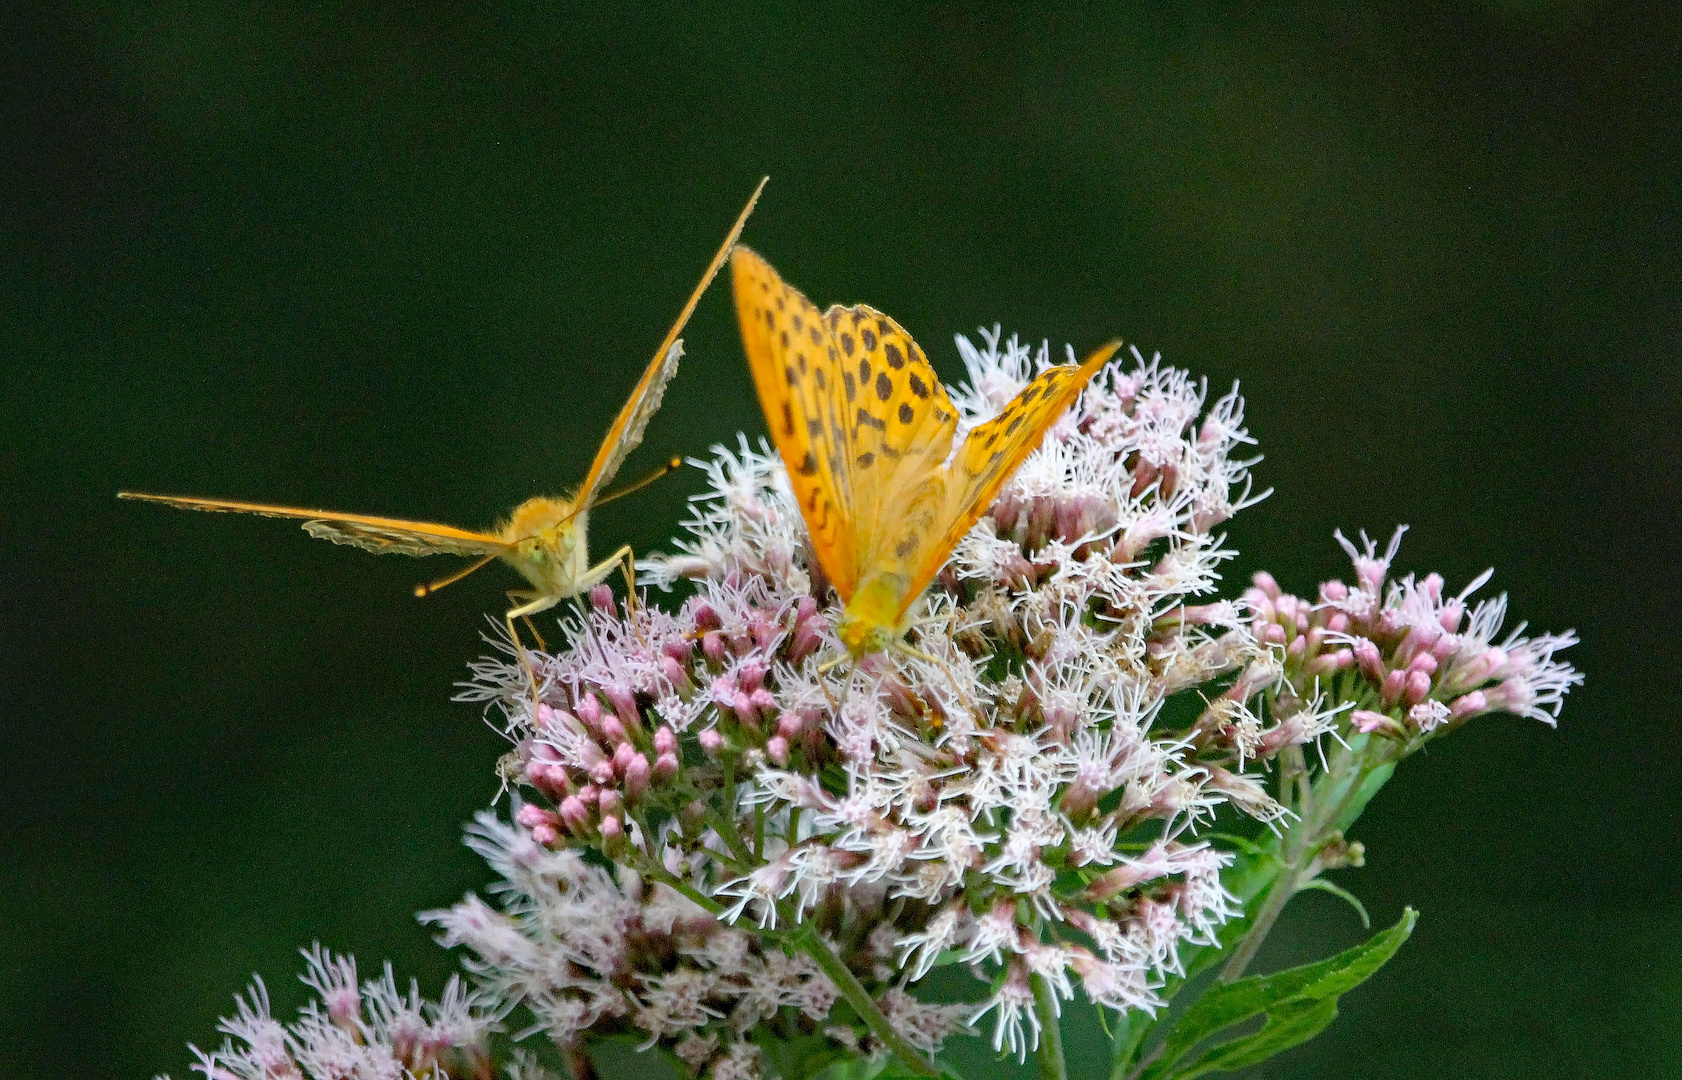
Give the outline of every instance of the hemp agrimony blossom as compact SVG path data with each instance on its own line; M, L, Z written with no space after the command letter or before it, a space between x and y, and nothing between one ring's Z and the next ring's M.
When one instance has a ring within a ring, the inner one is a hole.
M1223 959L1223 980L1239 980L1289 896L1362 855L1342 834L1401 757L1473 718L1497 710L1552 722L1579 675L1555 657L1574 636L1498 636L1506 601L1470 599L1487 575L1452 596L1438 576L1390 578L1398 546L1350 545L1355 583L1325 582L1312 602L1287 594L1265 573L1242 596L1221 595L1225 521L1257 500L1242 401L1136 352L1096 376L954 552L917 609L906 646L852 662L836 638L837 604L816 566L780 460L744 438L698 463L708 480L671 551L639 564L644 585L685 592L671 604L617 604L604 586L564 624L566 647L531 659L537 694L521 666L501 656L480 661L462 697L496 706L513 748L500 767L512 790L509 820L481 814L468 839L499 876L490 903L476 896L422 916L465 953L473 994L454 984L437 1006L369 984L357 1000L354 977L315 953L308 978L324 999L291 1028L270 1020L259 982L223 1029L235 1041L197 1066L208 1076L482 1075L493 1027L589 1076L591 1040L626 1033L701 1077L807 1076L888 1053L902 1070L933 1075L944 1040L980 1027L1000 1053L1038 1056L1046 1075L1063 1076L1055 1025L1077 997L1105 1011L1117 1033L1115 1075L1169 1075L1204 1037L1162 1011L1194 974ZM957 340L969 381L951 393L965 429L987 420L1050 360L995 329ZM930 996L925 982L943 966L974 976L961 1002ZM1408 924L1364 947L1368 974L1405 938ZM374 1056L327 1061L329 1027ZM509 1075L538 1076L544 1066L531 1056L506 1058ZM1235 846L1229 833L1247 820L1255 841Z

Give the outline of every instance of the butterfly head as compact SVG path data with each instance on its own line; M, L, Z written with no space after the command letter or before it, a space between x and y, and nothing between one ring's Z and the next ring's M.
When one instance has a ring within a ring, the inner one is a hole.
M587 537L587 511L575 511L573 501L564 498L536 497L518 506L501 532L502 539L511 546L503 557L542 593L568 597L577 591L576 583L588 568Z

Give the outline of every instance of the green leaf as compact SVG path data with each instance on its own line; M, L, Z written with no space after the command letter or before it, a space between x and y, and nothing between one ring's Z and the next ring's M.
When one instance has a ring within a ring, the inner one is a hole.
M1255 1034L1219 1045L1201 1057L1188 1068L1175 1074L1175 1080L1192 1080L1211 1072L1232 1071L1261 1062L1318 1034L1338 1015L1337 997L1296 1003L1269 1012L1263 1028Z
M1316 1035L1336 1014L1336 998L1374 975L1410 935L1418 915L1410 907L1395 925L1373 936L1368 941L1325 960L1266 975L1250 976L1228 984L1213 986L1180 1017L1169 1032L1160 1054L1142 1074L1143 1080L1182 1080L1211 1071L1241 1067L1222 1063L1229 1060L1252 1064ZM1179 1064L1193 1049L1230 1028L1259 1016L1267 1017L1262 1030L1218 1044L1183 1070Z

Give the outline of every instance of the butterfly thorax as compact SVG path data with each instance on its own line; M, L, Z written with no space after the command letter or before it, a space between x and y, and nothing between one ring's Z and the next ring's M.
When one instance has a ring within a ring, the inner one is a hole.
M868 578L849 600L837 627L838 636L854 658L886 650L900 635L899 614L903 606L905 582L900 575L884 574Z
M573 501L556 497L535 497L523 503L514 510L508 522L498 533L511 546L501 557L522 574L539 592L547 595L570 596L576 594L578 581L585 576L589 566L586 535L587 511L574 512Z

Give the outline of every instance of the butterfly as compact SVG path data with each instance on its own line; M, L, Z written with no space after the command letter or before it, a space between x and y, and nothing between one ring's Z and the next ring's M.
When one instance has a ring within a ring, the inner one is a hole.
M191 510L247 513L277 518L302 519L304 530L315 537L373 552L420 556L450 554L475 559L471 565L445 578L414 588L419 597L456 582L498 558L511 565L533 588L508 592L513 605L504 616L512 640L518 643L513 621L547 610L564 599L582 594L622 567L634 598L634 558L627 544L596 564L589 561L586 537L589 510L645 485L682 464L676 457L652 475L609 495L602 494L629 453L638 446L682 355L681 333L699 300L728 257L768 178L762 179L608 431L582 484L569 496L535 496L516 507L505 522L490 532L476 532L436 523L226 500L120 492L118 498L146 500Z
M854 659L893 646L906 631L908 611L1006 481L1121 343L1107 343L1078 365L1056 365L1042 372L995 417L971 430L953 456L958 414L920 347L894 320L867 305L833 306L823 313L754 252L738 245L731 257L734 295L750 369L768 425L790 476L818 563L846 606L836 630Z

